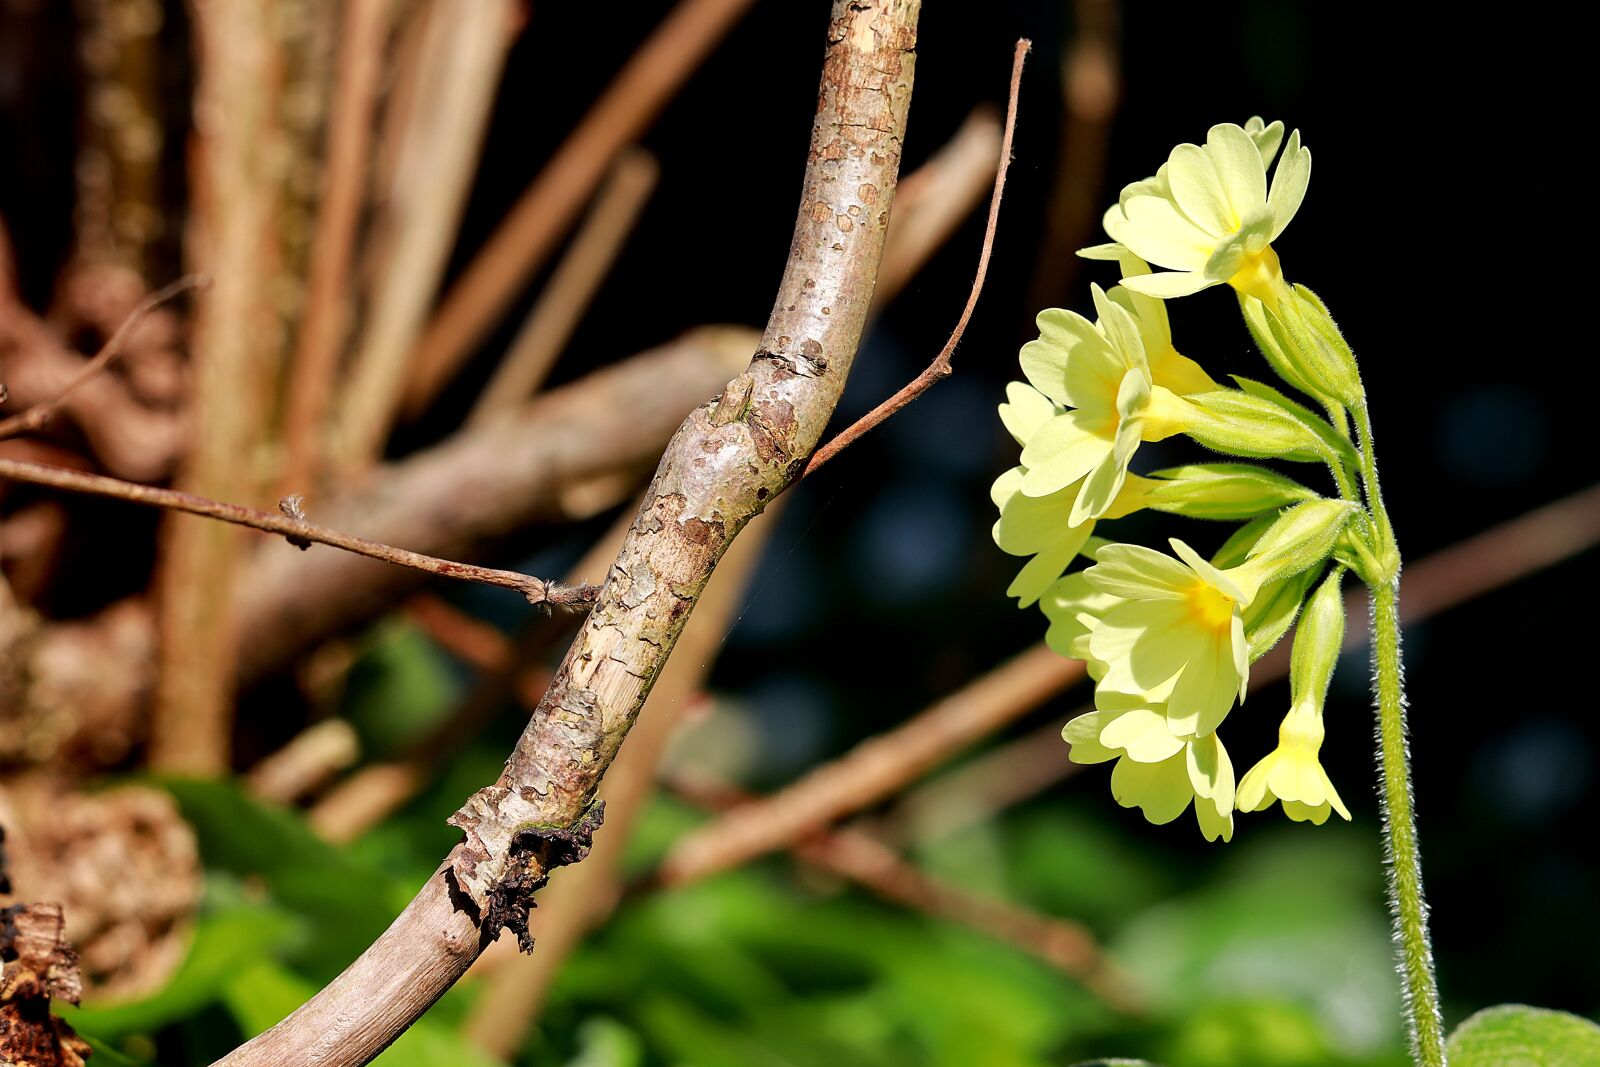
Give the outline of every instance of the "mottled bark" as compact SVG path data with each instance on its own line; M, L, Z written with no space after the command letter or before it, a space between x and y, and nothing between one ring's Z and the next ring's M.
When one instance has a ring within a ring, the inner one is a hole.
M460 433L439 445L382 468L358 485L325 501L312 495L304 502L308 519L320 525L448 559L477 560L500 539L539 520L582 518L634 492L684 411L705 400L742 361L752 331L739 327L706 327L547 394L510 419ZM240 630L239 679L246 684L282 667L317 643L379 615L429 579L385 563L337 552L304 552L282 542L261 545L242 566L235 583L234 609ZM600 482L613 487L610 493L573 492Z
M453 819L468 835L386 933L349 969L287 1020L221 1061L230 1065L363 1064L372 1058L453 984L504 924L524 928L532 894L552 866L580 857L599 812L592 805L598 784L649 691L717 561L743 526L798 475L832 413L859 343L871 299L897 177L912 81L918 0L835 0L799 218L777 301L754 361L715 400L696 409L673 437L603 592L496 785L477 793Z

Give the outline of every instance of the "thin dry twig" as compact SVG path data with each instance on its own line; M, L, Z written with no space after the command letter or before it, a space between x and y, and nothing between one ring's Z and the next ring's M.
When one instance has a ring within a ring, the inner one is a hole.
M893 729L867 740L839 759L814 769L784 790L734 810L681 839L665 857L658 877L666 885L681 885L701 879L797 841L835 821L898 793L904 786L978 740L1030 711L1084 677L1083 663L1064 659L1040 642Z
M697 66L751 4L752 0L682 0L639 48L531 184L448 293L410 356L404 414L414 417L426 408L545 260L619 152L636 139Z
M656 184L660 169L653 156L641 149L629 149L618 158L591 211L526 318L525 323L474 406L467 424L480 424L501 416L526 402L546 378L620 252Z
M49 423L78 389L102 372L120 355L128 338L148 314L186 291L207 288L211 283L209 277L193 274L184 276L142 299L113 334L107 340L96 355L82 367L51 401L35 404L27 410L0 421L0 439L37 430Z
M894 395L816 450L805 468L804 475L810 475L844 449L952 373L952 356L973 314L984 284L997 230L999 211L1010 162L1022 73L1026 57L1031 47L1031 40L1020 39L1015 48L1004 132L982 247L972 288L955 328L945 345L928 368Z
M102 476L0 457L0 477L9 479L192 514L284 536L291 544L317 543L439 576L514 589L532 603L564 608L580 607L593 601L597 591L591 585L568 586L511 571L482 567L429 556L317 526L299 517L300 505L296 498L285 498L281 515L212 500L182 492L146 486Z

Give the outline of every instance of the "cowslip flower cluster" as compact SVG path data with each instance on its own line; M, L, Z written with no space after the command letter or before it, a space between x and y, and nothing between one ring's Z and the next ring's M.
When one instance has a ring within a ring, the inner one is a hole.
M1007 590L1024 609L1036 604L1048 620L1047 643L1060 654L1085 661L1095 685L1095 708L1065 725L1069 759L1083 764L1112 763L1112 796L1156 824L1170 822L1191 808L1207 840L1232 839L1234 813L1280 806L1291 819L1319 823L1349 813L1319 760L1326 693L1343 635L1342 577L1347 569L1372 572L1371 517L1351 490L1359 457L1349 438L1347 412L1362 396L1353 356L1323 303L1306 288L1288 283L1275 247L1307 195L1311 156L1296 133L1258 119L1212 127L1202 144L1179 145L1152 177L1128 185L1103 219L1110 242L1081 251L1085 258L1116 262L1122 277L1109 291L1090 286L1090 316L1053 308L1038 315L1039 337L1020 350L1024 381L1010 383L999 416L1020 449L1018 464L993 483L998 547L1027 561ZM1304 400L1243 376L1227 387L1175 347L1164 302L1224 284L1236 291L1246 326L1274 373ZM1247 697L1251 666L1293 627L1291 703L1274 749L1237 778L1220 729ZM1165 550L1103 541L1098 524L1144 510L1240 524L1210 557L1174 536ZM1132 469L1141 445L1182 436L1233 458L1141 474ZM1235 460L1268 458L1327 465L1336 491L1325 495L1265 466Z

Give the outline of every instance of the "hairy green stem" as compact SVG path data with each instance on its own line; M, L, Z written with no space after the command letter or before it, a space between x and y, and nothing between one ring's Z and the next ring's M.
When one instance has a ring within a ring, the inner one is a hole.
M1373 654L1379 716L1378 729L1385 838L1391 875L1388 888L1403 981L1413 1057L1421 1067L1445 1067L1444 1035L1427 921L1428 907L1424 896L1408 754L1398 598L1400 559L1392 527L1380 494L1369 415L1364 401L1354 412L1360 444L1363 480L1372 519L1376 571L1366 576L1372 594Z

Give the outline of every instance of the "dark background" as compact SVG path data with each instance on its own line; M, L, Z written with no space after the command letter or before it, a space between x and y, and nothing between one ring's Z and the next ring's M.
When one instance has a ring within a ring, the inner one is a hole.
M1174 143L1202 140L1209 124L1260 114L1300 129L1316 160L1308 200L1277 246L1289 276L1322 294L1354 343L1371 397L1387 499L1410 561L1591 483L1593 328L1583 317L1592 276L1593 176L1578 165L1592 132L1589 37L1543 4L1448 19L1403 6L1260 3L1128 5L1121 22L1122 97L1112 124L1103 195L1153 172ZM943 144L977 103L1003 103L1014 38L1035 41L989 284L956 358L957 374L796 490L713 678L751 717L762 745L748 777L770 786L894 723L1043 635L1042 617L1015 609L1002 592L1019 564L991 544L988 483L1017 458L994 413L1038 308L1030 304L1050 188L1062 164L1059 57L1074 28L1070 4L929 2L924 10L905 172ZM1412 745L1425 868L1448 1022L1488 1004L1518 1000L1592 1015L1600 1011L1599 877L1590 814L1597 804L1595 699L1589 689L1598 558L1591 552L1407 630ZM797 200L828 4L767 0L739 25L643 138L664 168L656 196L557 371L557 383L709 321L762 322L782 269ZM538 4L510 60L454 266L459 269L668 5ZM59 33L0 42L0 210L12 230L29 296L43 300L70 239L72 72L69 5L57 3L35 22ZM1365 664L1355 655L1340 666L1322 759L1356 816L1353 829L1283 827L1279 813L1243 817L1233 846L1205 846L1188 816L1162 829L1116 807L1098 768L1035 800L1021 818L1089 817L1140 842L1167 867L1173 897L1255 837L1343 834L1376 862L1379 830ZM862 353L840 412L841 426L915 375L937 352L957 317L975 265L982 220L974 218L880 319ZM1171 305L1176 343L1214 374L1264 372L1227 293L1213 290ZM427 423L395 441L399 453L450 432L521 318L514 312ZM1230 747L1241 771L1270 746L1287 695L1281 685L1260 693L1230 718ZM535 539L516 565L544 574L605 524ZM1168 518L1135 517L1116 536L1155 544L1172 532L1214 545L1223 532ZM1104 265L1087 264L1060 302L1086 311L1089 281L1114 282ZM450 589L457 601L513 627L504 599ZM1070 693L1017 728L1064 720L1084 696ZM1140 470L1192 453L1172 443L1140 451Z

